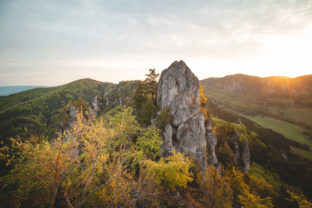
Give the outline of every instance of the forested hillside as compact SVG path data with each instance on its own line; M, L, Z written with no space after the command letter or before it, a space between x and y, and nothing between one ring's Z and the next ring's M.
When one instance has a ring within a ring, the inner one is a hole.
M286 107L297 108L312 108L312 75L308 75L295 78L281 77L271 77L263 78L239 74L232 75L221 78L209 78L200 81L205 86L207 95L213 99L221 105L225 106L230 109L236 111L252 115L263 113L264 114L280 115L287 119L287 113L290 113L291 109L286 109ZM298 120L300 122L305 123L304 118ZM296 118L288 118L295 122ZM312 125L311 122L306 122L307 125ZM280 108L278 113L276 107Z
M53 135L57 129L59 121L57 117L60 109L66 106L69 100L76 100L81 97L88 102L91 103L96 95L100 96L104 94L104 92L108 93L112 90L113 84L108 83L104 83L89 79L83 79L62 86L49 88L39 88L30 90L7 96L0 97L0 138L3 140L9 137L18 135L22 136L32 134Z
M218 78L211 78L200 81L205 87L208 98L219 106L241 115L261 125L266 128L270 128L275 131L283 135L287 138L299 142L308 146L308 150L302 150L292 146L292 151L308 158L312 160L312 154L311 150L312 146L312 75L308 75L295 78L281 77L271 77L263 78L239 74Z
M156 94L158 86L157 80L159 75L152 68L144 81L128 81L117 84L104 83L88 79L80 80L59 87L35 89L0 98L1 140L0 156L3 169L0 180L0 207L216 207L278 207L282 208L311 207L312 188L312 161L294 152L294 148L300 151L310 151L309 146L290 139L277 132L266 128L249 119L247 115L238 115L218 104L218 98L232 100L225 94L214 97L211 85L201 86L198 103L205 122L207 134L217 138L215 149L217 163L206 167L198 163L193 154L187 154L182 151L174 151L164 156L164 145L168 145L163 136L168 129L168 123L173 123L173 115L168 106L161 109ZM168 82L169 86L179 81ZM207 156L209 161L210 153L206 152Z

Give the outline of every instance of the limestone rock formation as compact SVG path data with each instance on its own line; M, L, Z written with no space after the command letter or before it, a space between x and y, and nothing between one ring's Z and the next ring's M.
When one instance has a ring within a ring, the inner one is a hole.
M234 149L233 151L235 155L234 162L235 165L238 166L240 161L240 154L239 143L240 135L235 132L234 132L232 136L231 137L231 138L234 142Z
M99 102L97 94L94 98L93 103L92 101L92 106L95 112L96 111L97 112L99 108Z
M76 120L76 108L73 106L71 106L69 112L70 119L71 119L68 126L69 126L69 129L72 129L73 127L73 125Z
M157 93L157 104L161 110L168 107L169 111L172 116L172 122L167 125L163 134L164 142L164 152L167 153L172 150L192 154L198 162L204 166L206 162L205 152L206 148L206 131L204 121L204 116L200 111L200 88L198 79L186 65L183 61L175 61L169 68L163 71L160 78Z
M219 165L217 157L215 152L215 148L217 143L217 138L214 134L212 130L212 127L210 122L209 120L205 122L206 136L207 147L208 155L208 163L210 166L214 166L219 168Z
M246 173L247 174L249 170L250 162L250 152L248 144L246 141L247 140L243 140L242 144L243 146L242 158L243 166L244 173Z
M240 143L240 136L238 133L234 132L234 133L231 137L231 138L234 142L234 150L233 150L235 155L234 162L235 165L237 166L241 165L243 169L244 173L248 174L250 163L250 152L248 144L248 143L244 138Z

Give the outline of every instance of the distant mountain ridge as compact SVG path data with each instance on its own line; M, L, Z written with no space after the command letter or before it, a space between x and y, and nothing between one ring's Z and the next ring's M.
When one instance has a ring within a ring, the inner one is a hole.
M277 76L261 78L259 77L240 74L234 74L236 75L231 75L220 78L210 78L199 81L205 88L207 95L217 103L230 109L236 111L249 114L258 114L266 112L268 107L277 106L281 107L286 105L294 107L312 107L312 75L307 75L294 78L282 77Z
M276 96L274 95L282 96L291 97L295 98L312 94L312 75L306 75L293 78L282 76L259 77L241 74L233 74L235 75L230 75L220 78L208 78L200 81L202 82L200 83L211 89L212 88L219 90L231 91L252 92L262 96Z
M292 78L277 76L267 77L263 78L241 74L236 74L218 78L209 78L200 81L201 85L205 85L205 92L209 100L220 107L245 117L257 123L266 128L269 128L284 135L287 138L307 145L312 149L312 75L308 75ZM299 154L312 158L312 150L305 152L299 152ZM295 149L293 150L298 152L299 151Z
M38 88L43 88L46 86L0 86L0 96L5 96L17 93L28 90Z

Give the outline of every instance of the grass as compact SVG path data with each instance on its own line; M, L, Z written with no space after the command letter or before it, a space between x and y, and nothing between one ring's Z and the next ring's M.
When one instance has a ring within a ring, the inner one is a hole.
M287 108L284 114L284 117L291 120L302 122L310 126L312 126L312 109L310 108L297 108L293 107L295 108Z
M247 95L228 92L210 91L206 91L206 92L208 99L211 99L217 101L218 106L223 106L233 111L239 112L243 112L249 114L255 114L261 111L261 106L257 104L257 102L253 100L255 98L251 98Z
M244 116L251 120L257 123L266 128L269 128L281 134L287 138L301 143L306 144L312 149L312 142L303 135L304 129L296 125L287 122L272 118L263 116ZM311 159L312 157L312 151L307 151L299 149L294 149L294 152L307 158Z
M302 133L304 132L304 129L296 125L287 122L272 118L264 116L244 116L251 120L257 123L266 128L269 128L283 135L287 138L301 143L306 144L312 147L312 142L307 139Z
M312 160L312 155L311 151L309 151L293 147L291 147L291 151L295 153L311 160Z
M286 119L292 121L296 122L300 122L312 127L312 108L306 107L277 107L271 106L273 107L269 107L269 113L276 115L281 116Z

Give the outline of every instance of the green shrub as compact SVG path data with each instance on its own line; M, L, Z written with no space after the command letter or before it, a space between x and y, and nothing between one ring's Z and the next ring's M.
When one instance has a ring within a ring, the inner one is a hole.
M165 107L161 112L159 116L157 118L156 123L159 128L163 130L164 130L165 126L172 121L172 115L171 115L168 107Z
M143 132L143 135L137 138L137 143L136 141L137 148L140 152L141 151L150 158L154 160L155 160L156 157L159 156L161 149L162 141L160 137L160 131L157 127L153 126L148 128Z

